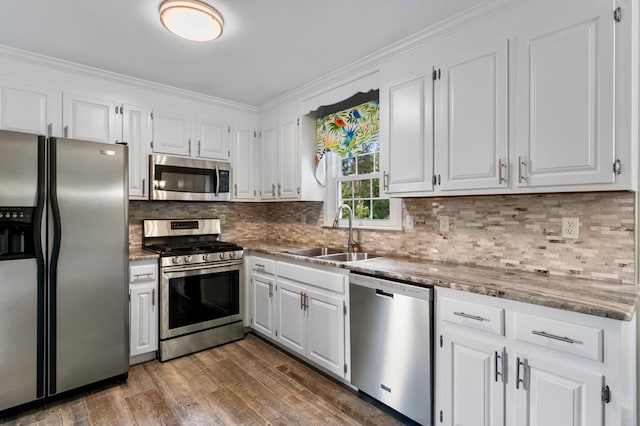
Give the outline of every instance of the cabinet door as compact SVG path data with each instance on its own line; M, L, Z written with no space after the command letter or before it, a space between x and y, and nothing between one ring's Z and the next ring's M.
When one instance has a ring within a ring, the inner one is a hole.
M0 129L21 132L52 136L61 136L61 121L62 117L61 106L61 93L48 89L12 83L0 83Z
M133 356L157 350L158 339L157 334L158 324L157 315L157 305L156 282L149 283L130 285L130 355Z
M261 199L265 200L274 199L276 198L276 165L277 163L276 128L272 127L263 130L261 133L262 144L261 145L261 183L260 187L261 191Z
M150 115L148 109L138 106L125 104L123 107L123 141L128 142L129 154L129 199L147 199L148 175L148 157L151 152L150 143L151 139L150 120Z
M278 162L277 194L280 199L295 199L299 198L300 187L299 180L299 149L298 140L299 118L294 119L284 122L279 125L277 150Z
M597 0L575 0L559 2L547 2L554 12L529 22L536 22L532 29L523 28L519 33L517 44L518 68L517 106L518 152L521 172L518 180L521 187L608 183L614 182L613 164L614 160L614 82L615 22L612 16L613 2Z
M119 108L116 102L108 100L65 92L63 95L63 136L68 138L98 142L109 143L114 143L122 140L121 124L116 122L122 117L118 114Z
M603 403L601 399L601 393L604 382L604 377L596 371L582 371L563 364L550 357L546 359L541 357L527 357L516 353L513 359L516 367L514 373L515 409L515 424L521 426L603 426ZM518 389L515 389L515 382L519 382ZM517 366L520 360L519 377Z
M382 96L388 97L387 108L384 116L387 120L388 132L388 188L388 194L397 194L429 191L433 191L433 143L432 120L433 85L431 80L422 76L414 79L391 85L387 89L382 91Z
M439 383L438 400L439 409L443 411L444 424L460 426L495 426L504 425L505 404L504 347L488 342L483 342L449 333L444 334L444 344L441 350L442 356L437 359L437 370L442 370L443 383Z
M230 161L229 137L231 129L230 125L225 122L207 119L198 119L196 122L196 129L197 145L196 156L203 158L216 159L226 161Z
M276 292L277 296L277 313L276 317L278 322L276 339L282 344L294 352L306 357L306 336L304 302L304 295L305 289L288 281L278 279Z
M154 110L153 115L153 152L190 156L192 152L191 136L192 134L193 121L192 117L177 113Z
M256 195L254 179L254 156L255 134L253 130L241 126L233 128L232 137L233 197L234 200L254 200Z
M274 337L273 306L273 298L275 283L274 279L253 272L251 280L251 294L252 300L251 325L253 329L269 337Z
M435 141L436 151L435 164L438 188L442 190L459 190L501 188L507 188L508 142L508 110L507 89L508 81L507 40L499 36L493 37L489 31L484 32L484 36L478 39L476 31L467 31L456 34L443 43L450 45L437 68L438 77L435 83Z
M307 290L307 357L338 376L344 376L345 354L344 332L345 328L344 311L344 300L331 297Z

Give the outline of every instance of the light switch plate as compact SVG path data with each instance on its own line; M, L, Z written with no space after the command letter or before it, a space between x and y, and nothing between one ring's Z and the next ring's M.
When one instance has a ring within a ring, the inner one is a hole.
M579 239L579 218L569 217L562 217L562 238L571 239Z
M407 214L405 217L405 229L408 230L414 230L415 228L415 219L413 215Z
M449 232L449 216L440 216L439 219L439 231L442 232Z

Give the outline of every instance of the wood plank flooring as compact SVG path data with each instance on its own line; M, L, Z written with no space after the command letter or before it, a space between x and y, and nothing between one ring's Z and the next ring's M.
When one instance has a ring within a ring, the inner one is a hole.
M163 363L153 361L131 367L127 383L111 385L39 406L0 420L0 425L214 425L277 425L301 424L344 425L385 425L403 424L398 418L361 399L353 392L249 333L243 340Z

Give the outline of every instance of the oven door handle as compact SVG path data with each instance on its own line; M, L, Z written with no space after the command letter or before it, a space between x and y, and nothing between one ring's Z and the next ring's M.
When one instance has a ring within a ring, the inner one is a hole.
M232 263L228 263L212 266L211 265L204 267L202 265L198 266L198 265L186 267L176 267L164 268L160 271L164 274L170 275L168 274L187 272L193 271L197 271L203 274L210 272L221 272L225 270L234 270L239 269L240 265L242 265L242 262L236 262Z

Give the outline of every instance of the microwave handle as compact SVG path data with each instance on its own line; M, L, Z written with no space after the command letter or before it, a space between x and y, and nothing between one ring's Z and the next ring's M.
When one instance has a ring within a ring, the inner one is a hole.
M216 189L215 194L217 198L219 196L220 184L220 173L219 168L216 164Z

